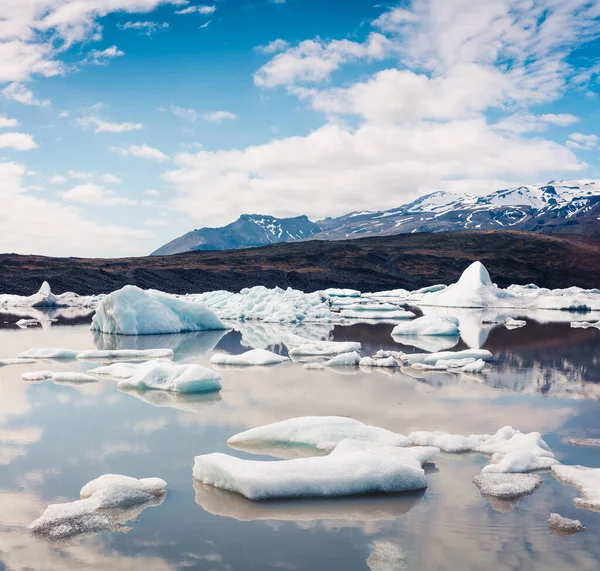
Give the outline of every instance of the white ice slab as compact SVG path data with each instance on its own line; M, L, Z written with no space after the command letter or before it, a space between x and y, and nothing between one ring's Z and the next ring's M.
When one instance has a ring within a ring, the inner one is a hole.
M261 349L254 349L238 355L234 355L219 353L213 355L210 360L212 364L236 366L248 366L271 365L277 364L289 361L289 358L267 350Z

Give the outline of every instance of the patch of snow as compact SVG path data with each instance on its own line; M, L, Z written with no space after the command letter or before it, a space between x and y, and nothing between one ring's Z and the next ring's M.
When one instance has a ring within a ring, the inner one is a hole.
M568 534L585 531L585 527L580 520L577 520L566 518L557 513L551 513L551 514L547 522L549 529L553 532L561 534Z
M582 497L573 499L576 507L598 511L600 511L600 468L590 468L578 465L573 466L561 465L552 466L552 473L558 481L575 487L579 489Z
M495 474L483 473L474 477L473 481L480 490L482 494L496 497L504 499L509 499L532 493L542 482L541 476L531 474Z

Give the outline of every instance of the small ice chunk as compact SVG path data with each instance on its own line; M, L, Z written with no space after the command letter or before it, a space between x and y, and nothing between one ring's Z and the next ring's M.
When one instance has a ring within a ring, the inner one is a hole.
M214 354L209 361L213 364L241 366L264 365L272 365L282 363L289 360L289 358L264 349L254 349L239 355L232 355L220 353Z
M155 290L144 290L132 285L128 285L103 298L99 305L93 318L91 328L106 333L124 335L168 334L192 331L215 330L227 329L226 327L213 311L203 303L190 301Z
M523 320L517 320L513 318L510 318L505 321L504 326L508 329L512 329L519 328L524 326L528 323L527 322Z
M490 351L483 349L466 349L468 350L456 351L444 351L428 354L420 354L424 356L422 362L426 364L436 364L439 360L452 359L462 359L467 358L488 360L494 357Z
M360 359L359 364L362 367L375 367L392 368L396 368L398 365L394 357L391 356L386 358L380 358L364 357Z
M340 312L340 316L347 319L363 320L390 320L411 319L416 316L413 312L401 309L396 307L394 311L386 309L383 310L375 309L368 311L356 308L354 309L345 309Z
M121 389L148 390L163 390L181 393L195 393L215 391L221 388L220 382L221 377L217 372L195 364L175 364L169 361L150 361L140 365L134 375L119 382L117 386Z
M378 359L385 359L391 357L395 359L399 359L404 354L400 351L386 350L378 350L376 354L372 357Z
M32 364L36 362L36 359L22 358L4 358L0 360L0 366L18 365L25 364Z
M357 290L345 288L329 288L320 292L328 297L339 297L360 298L361 292Z
M600 438L574 438L569 440L569 443L576 446L587 447L596 447L600 448Z
M573 466L563 465L553 465L552 472L556 479L562 483L568 484L579 489L582 497L575 498L574 503L577 507L591 510L600 511L600 468L590 468L578 465Z
M356 351L360 351L362 345L358 342L344 342L322 341L311 342L307 341L291 348L288 355L297 357L308 356L331 356Z
M29 528L32 532L43 535L51 539L64 539L84 534L114 531L128 531L122 526L125 522L136 519L143 509L152 505L158 505L164 500L166 483L158 478L137 479L119 475L107 474L87 484L81 491L81 499L73 502L49 505L42 515L30 524Z
M357 366L360 362L361 358L359 353L355 352L350 352L337 355L329 360L323 363L323 365L328 367L349 366Z
M34 348L19 354L16 358L23 359L76 359L78 355L78 351L61 348Z
M108 350L91 350L81 351L77 354L77 358L81 360L99 360L103 359L114 360L140 360L163 359L172 359L174 355L173 349L160 349L133 350L135 349Z
M395 327L392 332L392 336L411 335L430 335L451 336L459 334L459 324L458 319L451 317L444 317L433 315L427 315L409 322L400 324Z
M541 477L534 474L493 474L485 473L474 476L473 481L480 490L482 494L496 497L504 499L509 499L514 498L531 493L542 483Z
M545 456L539 456L528 450L519 450L505 454L499 453L493 454L491 462L482 469L482 473L519 473L549 469L559 462L558 460Z
M482 373L486 365L482 359L479 359L460 368L460 371L466 373Z
M472 358L463 358L461 359L441 359L436 361L435 365L440 366L447 367L448 369L452 369L461 368L472 363L476 362L476 359Z
M366 561L368 568L372 571L406 571L407 567L406 556L402 549L397 545L391 541L385 540L374 540L371 545L371 550L369 556Z
M422 462L434 460L437 449L399 448L380 443L350 440L344 440L327 456L314 457L275 461L262 461L244 460L225 454L215 453L196 457L193 472L193 477L204 483L241 494L252 500L289 497L339 496L383 492L391 493L427 488Z
M303 368L307 370L324 370L325 368L323 364L318 362L311 362L303 365Z
M600 329L600 321L596 322L582 321L574 321L570 323L571 328L582 328L586 329L591 327L595 327L599 329Z
M339 442L346 439L379 442L393 446L404 447L409 445L409 441L405 436L377 427L364 424L357 420L351 418L332 416L309 416L294 418L250 429L232 436L227 442L231 447L265 445L307 446L323 450L331 451Z
M19 319L15 324L19 327L24 329L30 326L33 326L40 325L40 321L36 319Z
M38 371L34 372L29 372L22 375L23 380L37 382L51 380L56 383L77 383L98 382L97 378L88 374L77 372L66 372L44 371Z
M557 513L551 513L547 523L550 530L553 532L560 534L568 534L585 531L585 526L578 520L571 519L564 517Z

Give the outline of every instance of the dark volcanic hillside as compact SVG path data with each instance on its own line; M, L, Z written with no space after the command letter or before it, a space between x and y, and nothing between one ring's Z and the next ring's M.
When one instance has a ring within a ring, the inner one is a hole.
M237 290L256 285L291 287L312 291L330 286L355 288L365 291L398 288L417 288L438 283L454 282L469 263L478 259L487 266L494 280L501 286L531 283L553 288L575 285L587 288L600 286L600 239L576 236L557 236L511 231L464 231L452 233L434 233L406 234L341 241L312 241L285 243L253 249L225 251L201 251L175 255L114 259L53 258L38 256L0 255L0 293L30 294L37 290L43 280L48 280L55 292L73 291L84 294L108 292L129 284L175 293L198 292L219 289Z

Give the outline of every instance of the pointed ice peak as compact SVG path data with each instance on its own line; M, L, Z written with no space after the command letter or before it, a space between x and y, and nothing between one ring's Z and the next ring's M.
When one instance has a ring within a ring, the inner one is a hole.
M48 296L52 295L51 289L49 283L46 281L44 281L41 286L38 292L38 294L44 296Z
M493 285L489 273L485 267L481 262L477 261L471 264L462 274L457 284L471 288L478 285L491 286Z

